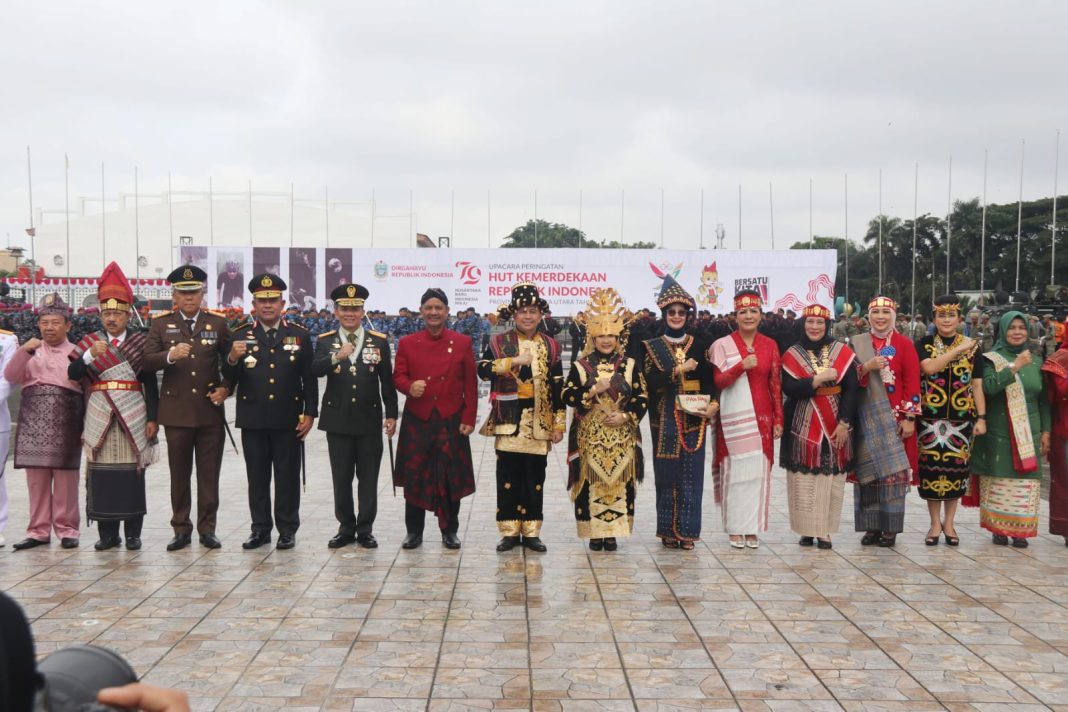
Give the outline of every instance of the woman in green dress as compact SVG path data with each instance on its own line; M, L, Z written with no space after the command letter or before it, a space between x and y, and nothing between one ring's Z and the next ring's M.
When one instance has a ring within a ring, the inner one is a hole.
M972 486L978 476L978 493L971 487L965 505L980 505L980 525L993 533L994 544L1007 545L1010 537L1014 547L1025 548L1028 544L1027 539L1037 535L1039 517L1041 473L1039 456L1048 458L1050 442L1050 410L1038 361L1028 349L1027 317L1019 311L1009 311L1000 318L997 340L976 365L975 389L981 389L986 396L986 433L975 437L971 462Z

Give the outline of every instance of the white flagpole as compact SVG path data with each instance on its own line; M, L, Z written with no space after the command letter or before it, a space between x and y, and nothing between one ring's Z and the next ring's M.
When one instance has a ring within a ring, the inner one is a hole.
M844 174L844 225L845 247L845 280L844 284L845 290L845 303L849 304L849 251L850 245L848 231L848 221L849 217L848 204L848 173Z
M918 163L915 164L914 187L914 209L913 232L912 257L912 272L911 279L912 283L911 290L911 305L910 309L911 317L914 324L915 316L915 297L916 285L917 231L918 207Z
M579 242L580 249L583 245L582 243L583 207L583 190L579 189L578 218Z
M249 224L249 233L250 247L253 243L253 216L252 193L252 184L251 177L248 181L248 202Z
M882 193L882 168L879 169L878 190L878 284L878 293L882 295L883 275L883 246L882 248L883 236Z
M772 183L769 181L769 212L770 226L771 248L774 252L775 247L774 224L773 192Z
M35 248L36 240L36 232L34 224L33 198L32 191L32 173L31 150L27 145L27 170L30 225L27 232L31 239L31 260L33 264L33 268L31 272L31 301L33 306L37 305L36 294L37 274L38 266L36 260Z
M450 249L454 244L455 237L454 232L455 199L455 191L452 189L450 196L450 228L449 243ZM537 222L536 218L537 208L537 195L535 190L535 247L537 247Z
M370 245L373 249L374 245L375 220L376 212L376 194L375 189L372 189L371 197L370 226Z
M290 200L290 247L292 248L294 244L295 224L295 185L291 181Z
M104 161L101 164L101 204L102 252L102 269L106 264L106 208L105 169Z
M326 241L326 247L329 247L330 243L329 220L329 201L328 186L324 186L324 213L325 219Z
M411 188L409 191L409 235L410 247L414 247L415 234L414 229L414 192Z
M981 253L980 276L980 293L979 300L980 306L985 306L985 238L987 206L987 177L988 155L988 149L984 149L984 167L983 190L982 212L981 227Z
M70 265L70 231L69 208L69 163L68 154L64 153L65 173L65 221L66 243L66 271L68 298L67 296L68 305L71 304Z
M946 224L947 228L946 251L946 294L951 293L951 243L952 229L951 225L952 211L952 157L950 154L949 161L947 195L947 213Z
M212 177L209 175L209 244L214 245L214 230L213 207L213 186Z
M742 248L742 185L739 183L738 190L738 245L740 251Z
M809 182L809 221L810 243L810 250L814 248L813 214L813 181L810 177Z
M625 189L621 189L621 194L620 213L621 217L620 230L620 244L623 245L624 235L625 213Z
M703 236L705 199L704 201L705 192L703 187L701 190L700 216L699 229L699 245L700 249L704 249Z
M487 193L487 247L492 247L491 243L492 241L491 214L491 192L488 188ZM580 195L580 225L581 223L581 193Z
M1023 138L1021 140L1020 178L1019 183L1018 214L1016 270L1015 281L1015 291L1019 293L1020 285L1020 269L1022 238L1022 200L1023 184L1024 152L1025 144Z
M661 189L660 214L660 248L664 249L664 214L665 192L663 186Z
M139 286L140 274L140 259L139 236L139 192L138 167L135 165L135 256L136 262L135 275Z
M171 174L168 170L168 212L169 234L169 240L168 251L170 255L171 272L174 268L173 259L174 261L174 248L173 213L172 186Z
M1057 217L1057 200L1058 180L1059 158L1059 140L1060 132L1058 128L1056 133L1055 166L1053 200L1053 209L1051 235L1051 262L1050 285L1055 284L1055 264Z

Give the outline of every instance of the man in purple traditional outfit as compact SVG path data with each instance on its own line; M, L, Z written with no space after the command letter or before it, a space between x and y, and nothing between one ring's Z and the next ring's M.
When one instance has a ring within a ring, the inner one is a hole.
M5 377L10 383L22 386L22 396L15 439L14 467L26 469L30 509L30 522L27 528L27 538L14 545L14 549L27 549L49 543L51 530L55 531L65 549L79 546L79 516L78 496L82 425L84 409L81 384L68 378L67 371L74 345L66 338L70 327L70 309L57 292L44 297L38 312L41 339L31 338L18 349L4 370Z

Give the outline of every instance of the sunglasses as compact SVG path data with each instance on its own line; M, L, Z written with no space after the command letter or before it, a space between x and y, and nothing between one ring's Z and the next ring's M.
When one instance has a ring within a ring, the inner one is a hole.
M666 315L671 316L687 316L688 311L684 309L670 309L666 311Z

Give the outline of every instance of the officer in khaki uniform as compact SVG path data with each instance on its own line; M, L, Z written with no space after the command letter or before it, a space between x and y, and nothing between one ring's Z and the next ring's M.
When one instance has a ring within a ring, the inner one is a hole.
M165 428L171 481L172 525L175 535L167 547L168 552L189 546L193 527L189 517L192 509L190 482L194 460L197 472L197 530L201 545L214 549L222 546L215 534L219 495L219 476L225 441L223 403L230 392L230 384L222 379L219 359L229 351L231 336L224 316L202 308L207 274L195 265L183 265L168 275L177 309L171 314L154 319L147 338L144 353L144 370L163 371L157 422Z
M377 510L377 484L383 450L382 431L390 438L394 434L398 412L398 397L392 378L392 366L388 335L362 327L367 288L356 284L339 285L330 293L341 325L339 329L319 335L312 369L316 377L327 376L319 426L326 433L334 491L335 515L339 523L339 533L329 541L329 548L338 548L357 542L366 549L378 546L372 532ZM357 479L358 517L354 509L352 486L354 475Z
M301 451L303 440L313 426L318 406L318 381L312 374L312 342L307 330L282 318L284 303L282 297L287 285L278 275L266 273L253 277L248 286L253 298L256 321L237 327L223 369L229 380L236 384L236 425L240 430L248 480L248 494L252 523L251 536L241 545L246 551L270 543L273 526L278 528L278 549L293 549L299 523ZM273 470L275 495L272 520L271 483Z

